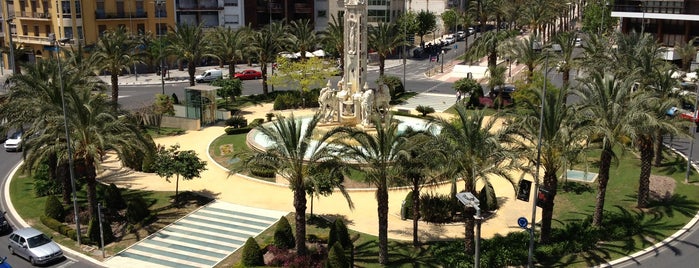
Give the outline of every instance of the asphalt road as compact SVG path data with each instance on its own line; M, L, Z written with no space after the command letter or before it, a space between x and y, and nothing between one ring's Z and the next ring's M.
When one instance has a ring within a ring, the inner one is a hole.
M0 172L2 180L0 182L0 189L4 189L6 181L8 183L8 176L12 169L20 162L22 153L20 152L4 152L6 151L0 147ZM32 267L28 261L15 255L9 255L7 239L8 239L10 232L2 234L0 238L0 257L7 256L7 262L13 267ZM95 265L79 256L75 256L65 252L66 258L43 267L71 267L75 268L100 267L100 266ZM14 230L18 226L17 221L9 214L5 214ZM7 210L7 206L4 199L0 197L0 208L3 212Z

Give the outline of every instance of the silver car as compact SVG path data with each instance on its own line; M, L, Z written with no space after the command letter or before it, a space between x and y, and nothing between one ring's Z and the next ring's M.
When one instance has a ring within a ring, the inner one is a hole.
M43 233L33 228L25 228L14 231L9 237L9 241L8 248L11 254L15 254L28 260L33 265L40 264L44 264L63 257L63 253L59 246Z

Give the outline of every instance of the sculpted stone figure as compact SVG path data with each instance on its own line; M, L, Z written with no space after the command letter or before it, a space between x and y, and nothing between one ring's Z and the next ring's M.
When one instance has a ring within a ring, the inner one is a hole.
M320 92L318 99L320 109L319 113L323 116L323 120L327 122L333 121L334 115L338 108L338 99L336 95L337 92L330 87L331 85L329 80L327 84Z
M362 121L362 125L367 126L371 125L370 124L370 118L374 109L374 94L373 90L369 89L365 89L361 96L361 106L362 118L361 116Z

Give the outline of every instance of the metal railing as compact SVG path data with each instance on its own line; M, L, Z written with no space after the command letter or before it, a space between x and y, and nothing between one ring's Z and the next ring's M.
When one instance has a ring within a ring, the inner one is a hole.
M133 12L111 12L95 11L95 18L98 19L114 19L135 18L147 18L147 12L143 11Z
M15 16L17 17L26 18L32 18L45 19L49 19L51 18L51 14L47 12L40 12L42 13L36 12L32 12L22 11L20 12L15 12Z

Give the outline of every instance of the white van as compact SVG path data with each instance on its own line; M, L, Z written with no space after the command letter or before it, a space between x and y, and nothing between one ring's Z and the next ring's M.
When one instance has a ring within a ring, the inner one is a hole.
M214 81L223 77L223 73L221 70L215 69L211 69L203 72L202 74L195 76L195 81L198 83L206 83Z

